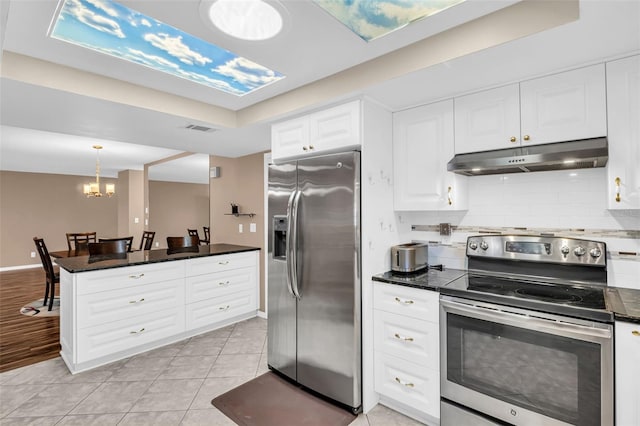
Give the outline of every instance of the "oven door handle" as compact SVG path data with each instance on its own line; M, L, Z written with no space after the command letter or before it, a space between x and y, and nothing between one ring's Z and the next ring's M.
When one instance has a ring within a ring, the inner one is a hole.
M457 302L441 299L440 303L445 312L449 312L487 321L539 331L572 338L600 343L600 342L612 339L612 332L611 327L607 325L597 328L543 317L541 312L540 316L532 315L526 315L503 310L497 305L490 307ZM532 312L532 314L537 314L537 312Z

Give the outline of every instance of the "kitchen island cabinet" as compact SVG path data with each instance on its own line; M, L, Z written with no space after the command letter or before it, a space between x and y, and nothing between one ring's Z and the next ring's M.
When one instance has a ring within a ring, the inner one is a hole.
M620 321L616 321L615 326L615 349L616 393L615 397L616 405L616 426L625 426L640 425L640 323L636 323Z
M614 210L623 209L640 209L640 59L640 54L607 63L607 97L609 156L607 167L607 207Z
M607 132L607 120L604 63L577 69L455 98L455 150L456 154L552 143L606 136Z
M60 331L61 355L72 374L83 371L255 316L257 312L259 264L257 248L221 244L198 247L196 252L170 253L166 250L129 253L125 258L102 257L97 260L87 256L59 260L60 268Z
M447 162L454 156L454 143L453 100L448 100L395 113L393 117L393 163L394 185L394 210L400 211L421 210L467 210L467 177L452 173L447 171Z

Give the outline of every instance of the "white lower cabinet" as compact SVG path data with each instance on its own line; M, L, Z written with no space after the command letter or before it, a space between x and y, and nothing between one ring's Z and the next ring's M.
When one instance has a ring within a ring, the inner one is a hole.
M615 326L615 368L616 374L615 381L616 385L615 400L615 404L616 426L635 426L640 425L640 324L627 322L616 321Z
M60 290L61 305L60 328L61 355L71 372L76 373L233 323L257 315L259 287L258 251L240 253L100 270L87 272L70 273L62 268Z
M380 396L381 403L427 424L438 424L440 415L439 330L439 293L431 291L383 283L374 282L374 336L375 390Z

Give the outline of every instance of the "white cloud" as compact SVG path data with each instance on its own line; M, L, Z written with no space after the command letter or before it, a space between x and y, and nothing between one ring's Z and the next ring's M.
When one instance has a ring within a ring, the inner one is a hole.
M71 0L66 3L67 8L66 12L74 16L78 21L99 31L114 35L115 36L121 38L126 38L126 36L120 27L118 22L105 16L99 15L88 9L78 0Z
M110 7L104 2L101 0L86 0L87 2L91 4L95 7L102 10L110 16L113 17L117 17L118 15L117 11L114 9Z
M161 67L175 70L179 70L179 65L168 60L160 56L148 54L140 50L135 49L127 48L127 51L132 55L133 59L137 62L142 62L146 64L155 68Z
M232 78L239 83L251 88L257 87L274 82L282 78L273 71L259 65L247 59L241 57L237 57L211 70L212 71Z
M199 65L205 65L212 62L212 60L192 50L182 42L182 36L172 37L164 33L156 34L149 33L144 35L144 40L156 47L167 52L170 55L175 57L185 64L192 65L196 63Z
M144 26L148 27L152 27L151 23L145 18L141 19L140 23Z

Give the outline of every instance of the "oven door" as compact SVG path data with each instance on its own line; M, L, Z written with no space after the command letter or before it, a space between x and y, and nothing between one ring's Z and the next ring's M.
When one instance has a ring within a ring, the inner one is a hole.
M442 397L501 420L517 425L543 424L548 425L613 425L613 350L611 325L446 296L441 296L440 310L441 390Z

